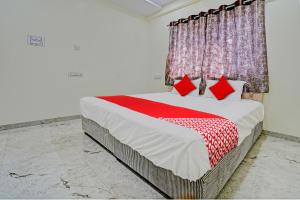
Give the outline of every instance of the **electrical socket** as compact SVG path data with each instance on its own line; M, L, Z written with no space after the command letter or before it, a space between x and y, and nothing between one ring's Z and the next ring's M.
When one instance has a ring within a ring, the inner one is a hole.
M80 45L74 44L73 46L73 50L76 51L80 51Z
M83 73L79 72L69 72L68 75L69 78L74 77L78 77L79 78L83 77Z

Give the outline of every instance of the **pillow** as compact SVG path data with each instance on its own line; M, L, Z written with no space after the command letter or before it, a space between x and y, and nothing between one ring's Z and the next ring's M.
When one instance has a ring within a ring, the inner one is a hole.
M181 96L185 96L191 92L192 91L196 89L195 85L193 84L187 75L185 75L181 81L174 85L175 89L178 91Z
M190 96L199 96L199 87L200 89L201 78L196 79L191 81L192 82L195 87L196 85L196 89L192 91L187 95ZM175 87L173 87L171 91L171 93L175 94L179 94ZM175 85L181 81L182 80L175 80L174 85Z
M214 95L218 100L222 100L235 91L224 76L222 76L217 83L210 87L209 88L209 89Z
M234 88L235 92L231 93L230 95L226 97L226 100L232 100L234 101L241 100L241 96L243 91L243 87L246 83L245 81L233 80L228 80L229 84ZM206 89L204 94L203 97L210 98L215 98L215 96L211 93L212 92L208 89L212 86L217 83L217 80L207 80L206 83Z

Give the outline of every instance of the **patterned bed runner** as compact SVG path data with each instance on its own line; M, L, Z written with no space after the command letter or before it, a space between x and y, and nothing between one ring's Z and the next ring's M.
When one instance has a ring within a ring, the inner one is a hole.
M238 135L237 126L231 121L220 116L208 113L162 103L144 99L135 97L120 95L122 96L97 96L97 98L102 99L137 112L162 120L192 129L202 136L205 142L208 152L211 168L215 167L220 159L237 146L238 142Z

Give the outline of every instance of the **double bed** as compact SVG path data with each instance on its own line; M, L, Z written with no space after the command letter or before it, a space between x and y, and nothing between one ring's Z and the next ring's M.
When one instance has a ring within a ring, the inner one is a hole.
M96 97L85 97L80 100L80 106L82 117L82 125L84 132L108 149L111 153L145 179L169 197L174 198L215 198L229 179L235 170L241 162L262 131L262 126L264 114L264 108L262 103L247 99L236 101L227 100L219 101L213 98L207 98L200 96L189 96L181 97L180 95L169 92L159 93L132 95L130 96L190 109L209 113L220 116L232 121L236 126L238 130L238 145L228 153L220 160L216 166L211 167L208 157L208 153L202 136L198 134L192 129L162 120L157 119L139 112L135 111Z

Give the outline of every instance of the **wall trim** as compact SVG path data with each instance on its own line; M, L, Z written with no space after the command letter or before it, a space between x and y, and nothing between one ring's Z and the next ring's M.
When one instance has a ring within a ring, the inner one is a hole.
M74 115L70 116L67 116L54 118L39 120L32 121L26 122L16 123L14 124L0 125L0 131L1 131L18 128L33 126L45 124L48 124L57 122L73 120L77 119L81 119L81 115ZM300 137L294 136L276 132L265 130L263 130L263 134L283 139L294 142L300 143Z
M150 21L163 16L181 9L185 7L187 7L193 4L200 2L202 0L182 0L180 1L174 2L164 7L163 8L163 9L156 13L147 17L145 18ZM267 3L273 2L278 0L266 0L266 4ZM300 0L299 0L299 4L300 2ZM188 17L187 15L186 17Z
M66 121L70 120L79 119L81 118L81 115L73 115L71 116L67 116L54 118L39 120L26 122L16 123L14 124L0 125L0 131L12 129L26 127L30 126L34 126L44 124L48 124L56 122Z
M289 135L281 133L271 131L265 130L263 130L263 134L279 138L294 142L300 143L300 137Z
M147 17L146 19L150 21L160 17L166 15L175 11L199 2L200 0L181 0L170 4L170 5L165 6L162 10L154 14Z

